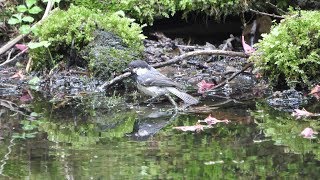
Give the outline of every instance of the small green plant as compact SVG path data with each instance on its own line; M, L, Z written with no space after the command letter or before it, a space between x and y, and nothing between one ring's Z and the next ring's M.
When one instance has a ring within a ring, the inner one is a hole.
M64 56L63 52L68 52L71 47L79 52L94 39L96 30L100 29L111 32L120 37L126 47L127 47L133 52L141 52L143 48L142 41L145 37L142 33L142 26L134 22L136 20L126 17L123 11L112 12L110 13L105 13L99 10L91 10L84 7L71 5L67 11L57 10L48 17L34 32L34 39L42 42L46 42L50 43L50 46L46 47L39 45L38 47L30 50L30 55L33 59L33 69L37 69L46 68L50 69L60 62L64 60ZM120 71L126 67L126 63L117 70ZM48 57L48 50L50 50L50 53ZM85 59L89 61L91 59ZM92 64L90 61L88 64Z
M19 24L20 25L19 30L22 34L28 34L31 30L30 23L34 22L34 18L30 15L34 15L39 13L43 10L38 6L36 5L37 1L38 0L26 0L25 3L27 4L23 5L18 5L16 8L16 9L18 13L12 15L12 17L8 20L8 24L13 25Z
M263 35L263 39L257 44L258 50L257 52L258 56L252 56L250 59L256 63L256 64L269 79L274 86L281 84L291 87L309 87L320 81L320 75L319 71L320 67L320 46L319 48L320 40L320 22L319 24L320 15L320 11L301 11L301 17L298 16L298 12L293 12L296 14L288 17L278 25L274 26L268 35Z

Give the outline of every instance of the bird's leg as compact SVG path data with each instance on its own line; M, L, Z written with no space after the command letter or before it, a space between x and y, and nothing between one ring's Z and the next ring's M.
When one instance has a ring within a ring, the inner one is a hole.
M175 111L178 111L178 106L176 102L174 100L169 94L165 94L166 98L167 96L170 101L175 107Z

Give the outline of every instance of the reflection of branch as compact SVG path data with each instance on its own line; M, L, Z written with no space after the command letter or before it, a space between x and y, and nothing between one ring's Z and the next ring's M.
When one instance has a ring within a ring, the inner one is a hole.
M247 58L250 56L242 52L227 51L221 50L197 50L199 51L194 51L185 53L170 60L165 62L154 64L153 67L157 68L162 67L180 62L181 61L186 58L193 56L202 55L218 55L229 56L238 57ZM129 72L127 72L123 74L118 76L111 80L105 83L98 88L101 92L104 88L105 89L116 83L121 81L125 78L129 77L132 74Z
M1 161L2 165L1 163L0 170L0 175L5 175L3 174L4 166L6 165L8 158L9 160L9 155L11 154L12 150L11 148L15 145L14 140L14 139L13 137L10 141L10 145L7 147L8 151L4 156L2 160Z

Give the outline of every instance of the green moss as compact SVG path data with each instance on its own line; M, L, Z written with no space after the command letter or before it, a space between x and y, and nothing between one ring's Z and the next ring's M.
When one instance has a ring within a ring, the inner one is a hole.
M285 83L289 86L294 87L297 85L304 87L310 86L314 83L318 83L320 80L319 72L320 66L320 46L319 48L320 40L320 12L316 11L302 11L302 17L294 16L288 17L278 25L274 26L269 34L263 36L263 40L257 44L259 57L253 56L251 58L270 80L273 85L278 85L276 84L284 80L279 77L285 77Z
M152 24L154 19L172 16L178 11L183 11L183 17L186 18L189 12L193 11L202 12L206 13L208 15L212 15L219 19L223 15L238 14L244 10L248 7L252 0L245 1L237 0L179 0L181 1L173 0L148 0L144 1L136 0L123 0L119 1L113 0L102 1L98 0L74 0L75 4L87 7L91 9L98 8L102 10L109 10L113 11L122 10L129 14L130 16L140 20L140 22L146 22Z
M145 37L141 34L142 30L142 27L134 22L134 20L125 17L123 12L107 13L103 13L98 10L91 10L84 7L79 7L71 5L68 11L58 10L56 11L41 24L35 31L35 36L41 41L49 41L51 44L49 48L52 55L52 60L49 56L44 47L38 48L30 51L30 53L33 58L34 64L33 69L40 69L44 67L51 68L57 63L63 59L60 58L69 53L72 45L74 42L74 48L79 51L92 40L94 39L94 33L96 29L101 29L112 32L122 38L124 43L133 50L138 51L143 50L142 41Z

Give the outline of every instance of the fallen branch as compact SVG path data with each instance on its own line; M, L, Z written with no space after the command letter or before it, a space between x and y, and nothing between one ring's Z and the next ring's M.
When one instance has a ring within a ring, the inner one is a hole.
M29 34L29 33L27 34L22 34L11 40L3 46L0 49L0 55L4 53L12 47L22 39ZM53 4L53 0L49 0L47 4L46 10L41 20L36 23L32 26L32 28L38 25L39 24L48 16L49 12L52 8L54 3Z
M98 88L99 91L103 91L103 89L106 89L112 85L118 82L123 80L125 78L129 77L131 74L131 72L127 72L125 73L120 75L116 77L111 80L106 82L102 85L99 87Z
M200 50L198 51L194 51L185 53L170 60L162 63L158 63L153 65L151 65L155 68L163 67L169 65L177 63L180 61L181 61L186 58L193 56L202 55L222 55L227 56L240 57L247 58L250 56L242 52L227 51L219 50ZM123 79L128 77L132 74L129 72L125 72L127 73L122 74L107 82L106 82L98 88L101 92L104 89L106 89L112 85L118 82L123 80Z
M255 13L258 14L264 15L276 18L280 19L284 19L284 17L282 16L277 15L273 14L271 14L263 12L257 11L258 10L249 9L250 11Z
M192 56L203 55L220 55L227 56L238 57L247 58L250 56L242 52L229 51L219 50L198 50L200 51L196 51L188 52L186 53L176 57L168 61L162 63L158 63L152 66L156 68L162 67L173 64L178 63L178 62L183 60L184 59Z
M234 73L232 76L225 80L221 82L217 85L215 86L211 89L209 90L211 91L215 89L219 88L225 85L226 83L231 81L232 80L238 75L242 73L249 68L253 66L253 63L250 63L246 65L243 69L239 71Z
M228 38L225 42L225 43L222 48L222 50L225 50L229 47L233 48L232 47L232 46L231 42L236 39L235 38L231 33L230 38Z

